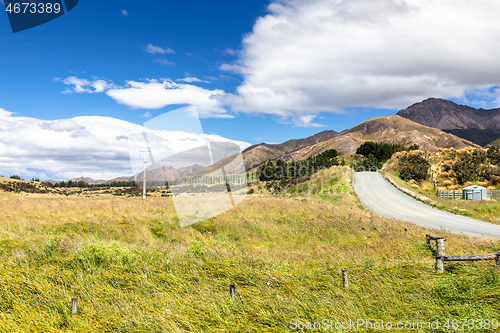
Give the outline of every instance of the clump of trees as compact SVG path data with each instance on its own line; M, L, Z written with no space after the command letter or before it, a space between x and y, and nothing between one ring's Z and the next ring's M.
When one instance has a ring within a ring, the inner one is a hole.
M479 149L469 152L465 151L460 153L456 162L452 165L451 169L455 172L458 183L462 185L468 181L488 181L495 185L500 184L500 151L499 147L491 147L486 151Z
M329 168L340 163L337 158L338 153L335 149L331 149L319 154L308 158L304 160L296 161L292 161L286 164L283 160L279 159L275 162L269 160L258 168L257 174L260 181L280 181L294 179L299 179L309 177L319 170Z
M398 160L398 165L399 177L403 180L407 181L412 179L418 182L424 181L429 178L429 173L430 163L425 157L423 153L413 153L409 154L402 155Z
M381 168L385 162L391 158L394 153L405 150L404 146L399 144L392 144L375 142L367 141L360 146L357 150L353 160L352 167L357 171L375 171ZM410 147L409 146L408 150L413 150L418 148L418 146L414 145Z

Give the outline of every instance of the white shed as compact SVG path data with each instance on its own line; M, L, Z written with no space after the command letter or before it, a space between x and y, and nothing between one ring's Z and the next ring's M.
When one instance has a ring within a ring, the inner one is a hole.
M472 185L472 186L465 187L463 190L463 197L461 197L465 200L479 200L487 198L487 189L484 187L476 185Z

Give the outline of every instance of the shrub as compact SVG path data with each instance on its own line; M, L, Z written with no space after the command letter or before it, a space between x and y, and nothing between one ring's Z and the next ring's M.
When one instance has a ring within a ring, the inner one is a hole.
M447 172L443 172L439 174L439 177L445 179L449 178L450 176L451 175Z
M421 152L417 154L408 154L401 157L398 162L399 166L398 169L401 179L405 180L409 180L413 179L418 182L425 180L429 177L428 171L431 164L425 158Z
M108 245L101 242L100 242L87 245L80 249L77 258L79 262L85 266L96 266L107 267L113 264L125 265L133 262L136 256L130 249L120 246L116 241Z

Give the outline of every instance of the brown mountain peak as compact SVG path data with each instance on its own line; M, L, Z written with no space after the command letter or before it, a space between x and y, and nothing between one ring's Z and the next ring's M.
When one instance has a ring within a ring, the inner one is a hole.
M414 104L409 107L398 112L398 115L416 122L423 125L440 129L444 131L458 136L483 146L500 137L500 109L477 109L464 105L460 105L448 100L433 98L428 99Z

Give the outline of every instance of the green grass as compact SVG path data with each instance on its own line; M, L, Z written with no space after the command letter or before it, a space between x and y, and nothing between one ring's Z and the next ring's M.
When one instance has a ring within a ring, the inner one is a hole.
M468 318L500 318L500 291L499 272L492 262L447 265L445 274L434 273L432 251L426 247L424 235L430 231L413 225L378 217L362 207L350 188L350 172L346 169L331 176L326 171L312 178L306 190L319 186L318 192L296 190L282 196L251 196L235 209L208 221L185 228L179 227L170 198L153 197L146 200L122 197L25 197L21 195L0 196L1 223L0 234L0 332L289 332L291 319L306 321L363 319L401 321L420 321ZM445 237L447 254L480 254L500 251L498 242L441 233ZM349 270L350 289L342 288L341 269ZM72 297L78 297L79 314L71 316L70 307ZM233 301L229 296L229 285L235 283L238 297Z

